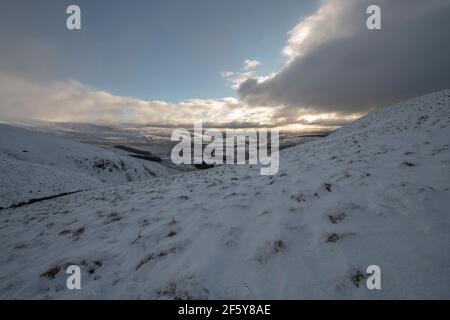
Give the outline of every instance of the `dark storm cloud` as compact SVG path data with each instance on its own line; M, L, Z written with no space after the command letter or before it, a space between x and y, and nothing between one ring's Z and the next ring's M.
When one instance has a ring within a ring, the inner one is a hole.
M341 115L366 112L374 108L426 93L450 87L450 0L433 0L429 1L415 0L379 1L333 0L324 2L322 11L318 11L311 21L305 20L298 30L293 30L290 37L294 39L288 46L287 51L297 53L275 76L263 82L251 78L242 83L238 91L241 98L250 104L265 105L281 105L291 109L299 108L305 111L322 113L333 112ZM366 29L366 9L370 3L380 5L382 12L382 29L373 31ZM301 33L306 28L310 28L307 36L297 43L292 33Z

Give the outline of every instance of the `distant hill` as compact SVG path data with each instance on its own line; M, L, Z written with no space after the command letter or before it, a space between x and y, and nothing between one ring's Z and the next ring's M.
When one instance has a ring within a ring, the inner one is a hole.
M63 193L99 187L106 183L115 183L139 181L169 174L175 172L164 166L146 161L136 159L95 146L81 143L49 134L8 125L0 124L0 169L2 173L0 189L0 208L32 199Z

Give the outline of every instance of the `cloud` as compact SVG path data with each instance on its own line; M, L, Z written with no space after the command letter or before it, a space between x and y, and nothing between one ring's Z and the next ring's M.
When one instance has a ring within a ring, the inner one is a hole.
M317 116L306 113L299 109L292 109L270 106L251 106L233 97L226 97L219 99L190 99L175 103L152 100L148 101L133 97L116 96L108 92L87 86L75 80L57 81L44 83L31 80L11 74L0 74L0 121L27 121L38 120L62 122L114 123L125 123L172 127L191 127L194 121L202 120L205 127L224 128L289 127L296 124L295 129L306 130L314 130L337 126L348 120L331 113Z
M232 89L237 90L238 90L242 83L246 82L249 79L255 79L259 76L254 71L242 72L236 72L226 71L221 73L222 77L225 78L228 83Z
M232 89L237 90L239 89L240 85L249 79L255 79L262 80L267 78L265 77L260 77L254 69L261 65L261 61L246 59L243 63L241 71L237 72L229 71L225 71L221 72L221 76L227 80L230 85Z
M270 126L273 115L273 109L264 107L250 107L233 97L227 97L220 99L191 99L175 103L152 100L148 101L132 97L117 96L110 93L87 86L75 80L58 81L45 83L36 82L25 78L9 74L0 74L0 120L12 121L33 120L105 123L128 123L164 126L191 126L194 120L202 120L208 124L220 127L231 127Z
M317 12L299 22L288 34L288 40L282 51L286 59L285 65L269 78L251 77L239 84L238 93L243 101L251 105L269 105L281 107L279 112L288 114L290 109L297 109L304 113L334 113L338 116L360 114L381 106L430 92L450 87L450 77L447 72L450 68L450 43L447 39L450 28L450 2L446 0L431 0L427 1L415 0L328 0L323 2ZM366 29L366 10L369 4L378 4L382 11L382 29L374 31Z
M225 78L226 78L230 77L234 75L234 72L228 71L223 71L222 73L221 71L221 76Z
M290 31L282 53L286 59L285 63L279 70L267 75L261 75L255 69L260 63L256 60L246 60L237 72L225 71L221 74L237 92L240 99L230 97L211 99L190 99L175 103L118 96L105 91L87 86L75 80L47 82L37 82L23 77L7 68L0 72L0 120L40 120L109 123L129 123L170 126L190 126L194 120L202 120L212 126L221 127L296 126L303 129L335 127L352 120L377 107L426 93L450 87L450 58L450 45L447 34L450 29L450 3L446 0L369 0L323 0L317 12L303 19ZM378 4L382 10L382 30L371 31L366 28L366 9L369 4Z
M254 69L261 65L261 63L260 61L247 59L247 60L244 61L243 66L243 70L249 70Z

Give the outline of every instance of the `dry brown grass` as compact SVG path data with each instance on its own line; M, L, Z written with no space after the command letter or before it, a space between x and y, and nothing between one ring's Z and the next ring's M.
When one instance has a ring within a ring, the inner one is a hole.
M54 279L55 277L59 272L61 268L59 265L55 265L51 267L47 270L47 271L41 274L41 277L49 278L50 279Z
M346 216L345 212L341 212L334 215L329 215L328 217L331 223L336 224L337 224L343 221L346 217Z
M140 268L147 263L152 259L153 259L153 254L154 253L150 254L145 257L140 261L138 261L140 262L136 265L135 270L141 269Z
M76 240L80 239L81 235L84 234L85 230L84 226L83 228L80 228L73 232L73 234L76 239Z
M176 232L172 230L172 231L169 232L167 236L170 237L172 237L176 235L177 233Z

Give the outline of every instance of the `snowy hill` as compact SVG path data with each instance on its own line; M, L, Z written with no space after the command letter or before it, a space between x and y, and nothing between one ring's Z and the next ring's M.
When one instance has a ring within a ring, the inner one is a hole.
M33 131L22 128L0 124L0 169L2 173L0 189L0 207L6 207L33 199L51 196L58 194L100 187L106 183L117 183L143 180L171 173L173 171L158 164L139 160L117 154L117 153L94 146L76 142L45 133Z
M450 151L450 90L444 90L371 113L325 138L282 151L280 155L280 173L275 177L259 176L259 168L246 166L224 166L205 171L191 172L153 180L105 187L0 212L0 298L137 298L148 299L247 298L252 299L351 298L450 298ZM68 291L65 286L65 267L77 263L82 269L82 291ZM381 267L381 290L368 290L365 283L366 269L370 264Z

